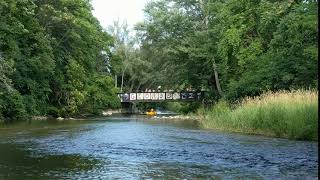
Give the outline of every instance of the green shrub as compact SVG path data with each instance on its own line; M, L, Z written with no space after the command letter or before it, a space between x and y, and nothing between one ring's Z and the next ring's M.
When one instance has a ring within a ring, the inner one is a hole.
M182 107L181 103L177 102L167 102L166 105L166 109L173 112L180 112Z
M23 102L23 98L20 94L19 92L14 90L15 91L9 92L5 92L7 93L0 94L0 115L5 122L9 122L17 120L25 120L29 118L26 111L25 106L25 105Z

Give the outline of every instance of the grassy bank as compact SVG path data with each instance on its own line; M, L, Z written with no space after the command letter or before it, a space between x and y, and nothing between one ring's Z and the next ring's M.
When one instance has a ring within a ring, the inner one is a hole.
M301 140L318 140L318 91L308 91L300 90L289 92L284 91L273 93L266 93L258 97L252 98L245 98L242 102L235 105L231 105L223 101L219 102L212 109L201 109L197 112L201 117L201 127L209 129L215 129L252 134L257 134Z

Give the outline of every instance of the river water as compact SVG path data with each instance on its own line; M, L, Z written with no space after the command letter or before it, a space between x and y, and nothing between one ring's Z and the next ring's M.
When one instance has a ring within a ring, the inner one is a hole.
M238 134L204 130L198 129L194 123L189 121L170 122L161 120L124 117L82 121L45 121L28 124L0 127L0 179L318 179L318 142L293 141L284 139L257 136L251 136Z

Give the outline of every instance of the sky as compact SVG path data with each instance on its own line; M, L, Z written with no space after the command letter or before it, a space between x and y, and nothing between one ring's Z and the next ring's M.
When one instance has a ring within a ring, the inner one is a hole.
M146 3L150 1L151 0L92 0L92 5L94 9L93 11L93 15L99 20L102 27L106 29L111 25L118 19L119 19L121 23L123 20L127 20L127 22L129 26L129 28L132 28L134 24L138 22L143 21L143 10Z

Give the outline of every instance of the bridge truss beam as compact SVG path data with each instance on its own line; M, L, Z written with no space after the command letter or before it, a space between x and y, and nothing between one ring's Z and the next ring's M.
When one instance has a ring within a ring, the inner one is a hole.
M153 102L172 101L195 101L200 100L202 99L204 95L204 91L197 91L199 92L191 91L186 91L184 92L138 92L122 93L118 93L118 97L119 97L121 102Z

